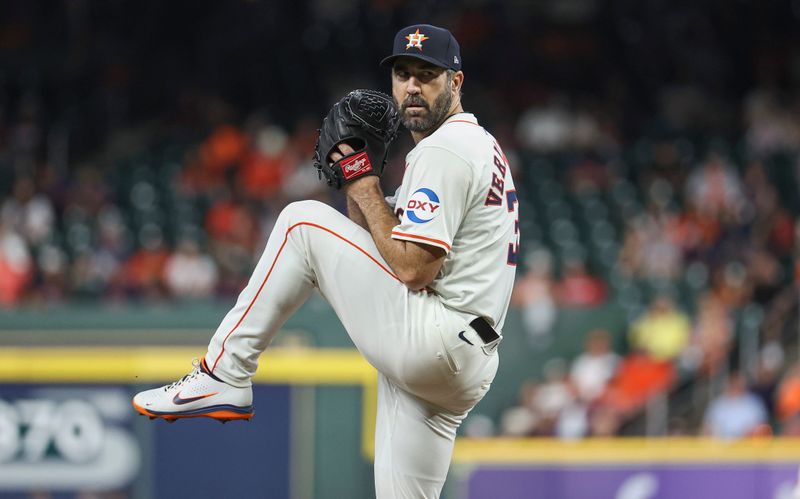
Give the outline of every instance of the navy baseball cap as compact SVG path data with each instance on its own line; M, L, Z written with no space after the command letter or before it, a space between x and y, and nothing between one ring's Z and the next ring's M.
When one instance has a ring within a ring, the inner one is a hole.
M399 30L395 36L392 54L381 61L380 65L389 68L398 57L406 56L421 59L440 67L457 71L461 70L461 62L460 47L454 36L446 29L426 24L415 24Z

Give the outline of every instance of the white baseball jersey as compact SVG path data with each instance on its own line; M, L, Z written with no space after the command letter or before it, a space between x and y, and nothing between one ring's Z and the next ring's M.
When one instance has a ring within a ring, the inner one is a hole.
M517 197L508 162L494 137L481 127L472 113L459 113L449 118L432 134L420 141L407 156L405 174L396 195L386 200L394 206L401 223L392 230L392 238L433 245L446 251L447 255L440 273L429 288L439 295L445 305L456 310L487 318L498 330L502 330L513 285L519 244Z

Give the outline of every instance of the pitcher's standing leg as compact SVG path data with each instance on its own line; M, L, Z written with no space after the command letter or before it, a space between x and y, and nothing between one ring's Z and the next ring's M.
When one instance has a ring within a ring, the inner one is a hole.
M457 429L466 415L449 413L410 394L399 388L380 372L378 378L378 402L376 422L374 475L377 499L431 499L438 498L446 478L451 458Z

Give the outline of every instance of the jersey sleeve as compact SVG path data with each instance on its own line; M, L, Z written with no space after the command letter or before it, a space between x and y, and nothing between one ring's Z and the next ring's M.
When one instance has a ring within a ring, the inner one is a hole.
M398 206L402 211L399 224L392 229L392 238L435 246L441 248L448 254L451 249L454 237L466 213L473 174L470 165L460 157L445 149L436 147L428 147L421 152L414 165L407 189L408 194L404 206Z

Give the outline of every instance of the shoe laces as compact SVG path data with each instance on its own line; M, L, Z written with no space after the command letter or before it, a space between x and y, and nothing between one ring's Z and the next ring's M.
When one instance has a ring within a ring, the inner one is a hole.
M199 359L195 358L192 361L193 368L191 372L185 375L180 379L168 385L164 386L164 391L167 391L171 389L182 385L186 382L197 377L201 372L201 365Z

